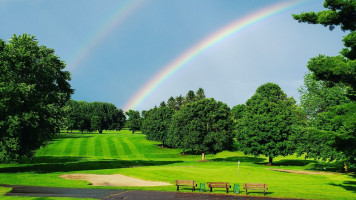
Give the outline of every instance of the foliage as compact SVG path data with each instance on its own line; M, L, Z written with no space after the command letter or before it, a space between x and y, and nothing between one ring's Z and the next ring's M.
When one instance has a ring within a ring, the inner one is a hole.
M341 84L346 86L347 97L352 101L349 103L340 103L339 105L328 107L325 112L321 112L315 116L315 119L312 123L311 130L317 130L307 134L313 134L313 136L323 138L323 143L317 144L317 148L322 149L322 153L328 148L337 151L336 153L342 156L338 157L350 163L355 163L355 155L353 151L354 147L355 135L354 125L348 119L354 119L355 112L354 105L356 98L356 32L356 2L353 0L325 0L324 5L328 10L321 11L316 13L312 12L298 14L292 16L300 22L306 22L312 24L321 24L328 27L332 30L339 25L343 31L350 31L343 39L345 48L340 53L341 55L330 57L331 56L320 55L310 60L307 67L314 73L317 80L325 81L327 87L332 87L337 84ZM322 154L316 156L325 159L335 159L328 154ZM309 149L307 153L315 156L315 153ZM313 145L312 142L309 146Z
M142 123L142 133L147 135L146 136L148 140L151 140L158 141L162 142L162 145L165 146L167 138L167 134L169 126L170 126L171 118L175 111L172 108L168 107L160 107L158 108L154 108L148 111Z
M132 131L132 135L133 134L137 131L141 129L142 123L142 117L141 119L139 111L131 110L130 110L126 112L127 117L128 115L127 124L128 128Z
M73 92L68 81L70 81L70 73L62 70L65 68L65 64L54 54L54 50L43 46L39 46L37 41L34 36L24 34L19 36L14 35L8 44L0 39L0 92L1 96L0 101L0 161L9 161L23 157L31 156L35 150L44 145L59 131L59 125L63 118L63 107L70 97Z
M76 101L72 100L67 103L66 116L66 130L72 130L77 129L82 131L86 130L89 131L99 131L100 134L104 130L120 130L123 128L126 119L124 114L121 109L117 109L115 105L109 103L97 102L90 102L90 103L83 101Z
M349 87L348 92L350 99L356 100L356 49L356 32L355 34L356 26L356 2L353 0L347 0L343 1L337 0L325 0L324 5L325 8L330 9L315 13L315 12L302 13L298 15L294 14L293 17L300 22L306 22L312 24L321 24L328 27L331 30L340 25L343 31L350 31L350 33L343 39L345 47L341 52L341 55L332 57L321 55L310 60L308 64L309 70L313 72L317 79L327 81L331 84L342 83Z
M346 87L341 84L337 84L331 87L324 81L316 80L314 73L307 73L304 78L304 85L298 90L301 95L300 100L300 105L308 117L310 119L314 119L318 113L326 112L329 107L338 105L349 102L351 101L347 98L346 91Z
M257 156L261 154L269 157L269 164L272 164L273 158L280 156L286 156L294 153L295 147L291 139L291 135L295 134L295 126L299 124L302 119L298 111L295 100L292 98L288 98L278 85L273 83L266 83L257 88L256 93L246 102L246 106L244 108L243 116L239 122L237 139L245 154L251 154Z
M195 97L196 95L196 100L198 101L203 99L206 98L205 93L203 88L199 88L197 91Z
M203 155L207 152L216 153L228 149L232 149L233 138L232 129L232 121L230 115L230 110L228 106L222 102L218 102L211 98L191 103L183 107L173 115L170 130L168 133L167 143L179 147L195 149L201 151ZM174 145L174 142L179 140L182 142Z
M191 90L190 89L185 97L183 104L185 105L196 101L196 97L194 91Z

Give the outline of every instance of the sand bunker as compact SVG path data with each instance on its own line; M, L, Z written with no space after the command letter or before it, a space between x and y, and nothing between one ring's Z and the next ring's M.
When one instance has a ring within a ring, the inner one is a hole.
M165 182L149 181L139 179L123 175L118 174L110 175L85 174L66 174L64 175L60 175L61 178L77 180L86 180L92 184L92 185L99 186L151 186L163 186L172 185L170 184Z
M266 168L270 170L283 172L297 174L301 174L318 175L335 175L340 173L327 172L313 171L297 170L292 170L280 169L276 169Z

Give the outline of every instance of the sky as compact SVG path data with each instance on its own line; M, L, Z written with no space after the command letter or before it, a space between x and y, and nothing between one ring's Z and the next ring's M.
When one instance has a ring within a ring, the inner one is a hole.
M147 110L172 96L184 95L190 90L196 91L200 87L204 89L206 96L223 102L232 107L239 104L244 104L255 92L258 86L268 82L277 83L288 96L293 96L298 102L300 95L297 90L303 85L303 77L308 71L307 64L310 59L321 54L329 56L337 55L343 47L342 39L347 33L343 32L337 27L332 31L320 25L311 25L293 20L292 15L303 12L324 10L323 0L144 0L0 0L0 39L7 41L15 34L27 33L35 36L39 43L55 50L55 54L67 64L65 70L71 73L71 85L75 92L71 99L90 102L95 101L111 103L122 109ZM218 35L223 30L245 19L247 20L264 11L268 12L240 29L235 29L225 36ZM277 5L285 9L270 10ZM163 72L170 67L172 68L170 72ZM200 48L198 44L207 44Z

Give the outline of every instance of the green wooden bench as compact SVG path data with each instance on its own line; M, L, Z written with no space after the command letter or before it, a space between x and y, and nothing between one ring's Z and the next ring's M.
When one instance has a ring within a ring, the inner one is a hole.
M245 183L243 186L246 192L246 196L248 194L248 190L263 190L264 192L264 196L266 192L266 190L268 190L267 184L259 183Z
M208 187L210 188L210 192L212 192L212 189L215 188L224 188L226 189L226 193L228 193L229 188L231 188L231 185L229 183L225 182L207 182Z
M179 191L179 186L187 186L192 187L192 191L195 191L195 187L197 187L196 181L192 180L175 180L175 184L177 187L177 191Z

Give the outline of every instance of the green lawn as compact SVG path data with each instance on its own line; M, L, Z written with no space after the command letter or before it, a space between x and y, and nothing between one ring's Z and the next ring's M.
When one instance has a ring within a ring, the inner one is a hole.
M181 149L160 148L159 142L147 141L142 134L132 134L128 130L124 130L119 133L109 132L105 134L63 134L50 143L47 147L39 150L33 159L14 164L0 164L0 184L32 185L39 186L73 187L80 188L111 188L102 186L90 186L87 181L61 179L58 175L74 173L114 174L118 173L147 180L163 181L173 183L177 179L192 179L200 183L205 183L209 181L220 181L240 184L240 188L244 182L259 182L268 184L269 190L266 196L314 199L356 199L356 179L354 175L333 174L318 175L295 174L268 170L271 168L301 170L311 170L315 169L328 170L335 170L336 165L317 162L313 160L306 160L294 156L284 157L279 157L274 160L274 166L266 166L267 159L263 157L257 157L247 156L240 152L222 152L216 155L207 155L208 162L196 162L201 159L201 155L181 155ZM148 187L120 187L120 189L129 189L175 191L175 186ZM263 192L253 192L248 195L262 196ZM7 192L7 188L0 188L0 195ZM240 169L237 177L237 164L240 160ZM222 193L225 191L217 189L213 193ZM12 200L17 198L11 197L5 197Z

